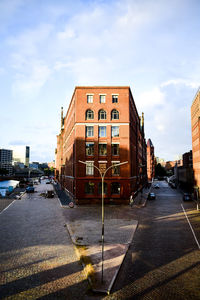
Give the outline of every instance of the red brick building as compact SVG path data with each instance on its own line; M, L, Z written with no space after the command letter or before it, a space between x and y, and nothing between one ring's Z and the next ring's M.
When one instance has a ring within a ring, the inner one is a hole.
M152 139L148 139L147 144L147 175L148 181L152 181L152 180L155 176L155 163L154 148L153 144L151 140Z
M101 178L98 171L94 166L105 169L117 163L128 161L125 165L112 168L106 174L104 187L105 193L105 202L110 203L125 203L129 200L130 194L140 188L146 181L146 144L144 134L144 117L140 120L130 88L117 86L103 87L95 86L97 87L76 87L73 94L66 116L63 119L63 112L61 112L61 131L57 138L56 161L56 177L71 197L75 198L77 203L82 204L91 203L97 203L101 201ZM87 166L78 162L79 160L87 162Z
M191 117L192 137L192 149L193 163L194 179L194 183L197 193L199 193L200 185L200 88L199 88L194 98L191 108Z

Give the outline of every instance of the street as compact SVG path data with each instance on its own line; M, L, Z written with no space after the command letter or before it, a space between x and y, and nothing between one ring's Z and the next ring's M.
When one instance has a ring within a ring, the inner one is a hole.
M88 287L88 283L83 273L82 268L77 258L73 245L64 225L65 221L62 215L62 208L57 197L53 198L45 198L40 194L53 188L51 184L46 184L44 180L41 185L36 185L36 192L32 194L25 194L22 199L14 201L8 208L1 212L0 217L0 226L1 230L0 239L0 299L82 299Z
M158 182L160 188L151 190L156 193L156 200L148 200L146 207L132 206L105 206L105 224L108 219L129 219L137 220L139 224L128 251L117 277L110 295L96 295L88 290L88 283L79 262L69 235L64 225L70 220L96 220L100 218L101 206L84 206L72 209L62 208L57 197L46 199L40 195L45 191L53 188L51 184L46 185L45 181L36 187L36 193L23 195L22 200L16 200L5 210L1 212L0 217L1 234L0 239L0 262L1 266L0 283L0 299L7 299L106 299L157 299L161 300L170 299L200 299L200 254L199 250L200 234L200 213L196 211L195 202L183 202L181 193L177 190L170 188L166 182ZM105 225L105 235L108 229Z
M200 299L200 251L198 243L200 242L200 213L196 211L196 207L194 202L182 202L182 195L179 191L170 188L165 181L158 182L160 188L151 190L156 193L156 200L151 200L147 202L147 206L143 209L135 210L135 219L139 219L139 226L133 240L114 286L112 295L106 298L111 299ZM188 219L191 225L188 224Z

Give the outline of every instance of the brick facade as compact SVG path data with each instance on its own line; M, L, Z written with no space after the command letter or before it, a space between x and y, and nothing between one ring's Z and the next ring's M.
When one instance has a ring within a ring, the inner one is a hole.
M153 144L151 140L152 139L148 139L147 144L147 175L148 181L152 181L152 180L155 176L155 163L154 148Z
M144 118L140 121L131 91L129 87L76 87L73 94L67 113L63 121L61 115L61 131L57 138L56 161L56 176L60 183L79 204L93 203L97 203L101 201L101 178L97 169L87 166L78 162L80 160L104 169L109 167L114 163L121 163L127 161L129 162L122 166L110 169L107 173L105 179L105 203L126 203L129 199L131 192L134 192L146 182L146 144L144 136Z
M191 117L192 137L192 153L193 161L194 179L194 185L198 188L200 188L200 88L197 92L191 107Z

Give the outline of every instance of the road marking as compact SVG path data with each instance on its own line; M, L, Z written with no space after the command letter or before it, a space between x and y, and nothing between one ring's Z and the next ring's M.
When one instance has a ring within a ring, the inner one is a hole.
M189 220L185 210L182 204L181 203L182 208L187 220L191 230L193 234L195 240L200 251L200 245L197 239L191 224Z
M1 214L11 206L16 200L13 200L8 206L3 209L0 213Z

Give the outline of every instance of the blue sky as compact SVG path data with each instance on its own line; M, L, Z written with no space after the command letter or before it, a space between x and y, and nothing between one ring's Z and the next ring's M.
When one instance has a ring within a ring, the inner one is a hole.
M171 1L139 0L100 1L24 0L0 0L0 90L1 94L0 125L0 147L10 148L14 145L29 145L31 149L31 161L37 161L44 162L53 160L56 146L56 136L59 132L60 126L60 107L63 106L65 114L75 86L80 85L130 85L139 114L144 112L145 118L145 129L146 139L151 138L155 148L155 155L168 160L174 160L176 156L190 150L191 146L190 108L194 97L200 84L200 40L199 36L200 20L200 1L190 0Z

